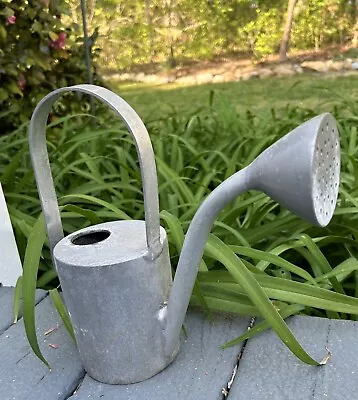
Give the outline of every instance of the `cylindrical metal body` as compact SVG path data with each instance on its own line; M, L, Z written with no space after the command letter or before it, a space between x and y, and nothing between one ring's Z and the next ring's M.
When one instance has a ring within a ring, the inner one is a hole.
M65 300L72 322L80 354L86 370L91 377L102 382L113 384L125 384L138 382L147 379L164 369L175 357L179 349L179 343L171 355L165 357L165 350L163 330L165 321L162 311L167 302L172 282L168 246L165 229L160 228L160 239L162 251L155 259L151 259L146 240L145 221L117 221L92 226L76 232L59 241L54 249L54 257Z

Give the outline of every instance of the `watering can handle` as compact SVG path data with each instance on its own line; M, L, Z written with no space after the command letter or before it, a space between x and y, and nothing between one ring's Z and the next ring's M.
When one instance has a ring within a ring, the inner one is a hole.
M56 194L51 173L46 144L46 125L51 108L55 101L65 92L79 92L91 95L103 102L116 112L127 126L135 142L139 161L143 187L146 227L146 237L149 255L154 258L161 252L160 235L160 225L158 191L158 187L155 160L150 138L144 124L134 109L119 96L107 89L94 85L84 84L70 87L66 87L53 91L42 99L37 106L32 116L29 129L29 143L31 158L40 199L45 219L51 254L55 246L64 236Z

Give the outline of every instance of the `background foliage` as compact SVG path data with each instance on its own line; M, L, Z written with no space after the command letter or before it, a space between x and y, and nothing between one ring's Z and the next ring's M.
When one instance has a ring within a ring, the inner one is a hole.
M199 60L238 53L249 54L256 59L278 52L284 24L288 0L228 0L224 1L214 0L87 0L88 20L91 31L98 27L100 35L98 42L103 50L101 57L107 67L116 68L123 68L154 62L165 63L170 67L183 60ZM357 28L357 1L347 0L298 0L295 7L291 37L291 46L297 49L319 49L329 45L357 44L358 35ZM71 11L71 18L80 22L80 11L79 2L68 0Z
M37 103L48 93L56 88L86 81L86 74L81 27L75 23L63 23L63 15L69 10L64 2L46 0L25 2L21 0L0 0L0 117L1 133L6 133L19 126L28 120ZM82 101L81 108L75 97L67 96L57 108L57 115L77 111L88 106L86 101Z

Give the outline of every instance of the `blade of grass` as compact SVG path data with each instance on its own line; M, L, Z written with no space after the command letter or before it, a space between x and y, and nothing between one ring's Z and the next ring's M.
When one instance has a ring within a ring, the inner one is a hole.
M250 298L265 319L275 331L287 347L302 361L311 365L320 365L320 363L313 359L302 347L292 333L255 278L252 273L247 270L245 266L241 261L221 240L211 234L206 247L213 257L219 260L229 271L237 282L241 282Z
M20 276L17 280L14 292L14 319L13 324L17 323L19 314L20 304L20 300L22 293L22 276Z
M261 333L270 328L269 324L266 320L255 325L249 330L235 339L232 340L225 343L221 348L224 349L240 343L245 340L249 339L255 336L260 333ZM290 316L298 314L300 311L304 310L304 306L300 305L293 304L286 307L279 311L280 315L284 320Z
M42 214L37 220L30 234L27 245L25 254L23 270L22 290L23 294L23 317L26 334L31 347L36 356L46 365L50 368L50 366L42 354L41 350L40 350L37 338L35 320L35 295L37 275L42 249L46 236L44 218Z
M68 314L61 297L58 292L57 288L50 290L49 293L55 307L65 326L73 341L76 343L75 337L72 325Z

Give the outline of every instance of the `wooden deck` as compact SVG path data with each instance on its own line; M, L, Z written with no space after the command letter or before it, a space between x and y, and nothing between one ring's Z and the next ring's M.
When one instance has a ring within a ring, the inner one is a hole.
M248 341L244 349L238 346L221 351L220 345L244 332L247 328L250 319L236 316L216 315L214 325L204 318L202 314L194 310L189 311L185 322L188 338L182 337L182 346L177 358L168 368L149 380L136 384L125 386L106 385L95 381L85 374L76 349L45 292L37 292L36 320L39 342L44 355L51 365L51 371L34 356L27 342L21 318L16 325L12 324L12 307L13 289L0 287L0 400L7 400L83 400L87 399L130 400L249 400L342 400L358 400L358 322L329 320L309 317L295 317L290 319L289 325L307 350L319 360L326 354L325 346L332 352L332 357L325 367L310 367L299 362L282 344L274 333L268 332ZM234 380L233 373L238 363L238 367ZM44 333L56 327L50 335ZM227 395L228 385L231 389Z

